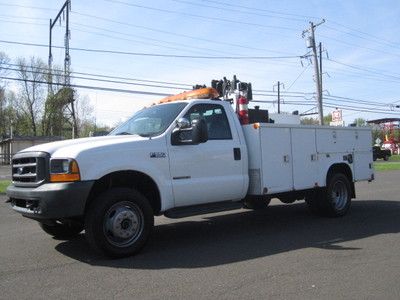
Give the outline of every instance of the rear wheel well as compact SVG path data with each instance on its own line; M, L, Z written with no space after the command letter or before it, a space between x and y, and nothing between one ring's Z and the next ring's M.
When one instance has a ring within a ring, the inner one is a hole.
M85 206L85 213L88 208L97 196L108 190L112 188L121 187L133 188L142 194L149 202L153 210L154 215L159 215L161 210L161 199L159 190L157 185L151 177L141 172L128 170L126 171L121 171L115 172L108 174L97 180L93 186L91 191L87 202Z
M340 164L335 164L330 167L328 171L326 181L326 185L328 185L330 181L330 179L335 175L333 174L341 173L345 175L348 179L350 183L352 192L352 198L355 198L355 189L352 172L350 168L347 164L343 163L338 163Z

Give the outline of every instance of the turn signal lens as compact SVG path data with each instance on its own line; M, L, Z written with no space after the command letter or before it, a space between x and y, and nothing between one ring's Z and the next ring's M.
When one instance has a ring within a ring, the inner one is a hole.
M55 159L50 161L50 181L53 182L67 182L80 181L80 173L78 165L76 161L72 159Z

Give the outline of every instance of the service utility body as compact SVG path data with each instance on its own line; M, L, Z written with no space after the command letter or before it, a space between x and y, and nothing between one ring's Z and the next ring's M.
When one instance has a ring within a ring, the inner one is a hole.
M114 130L108 136L70 140L39 145L21 151L13 157L12 174L12 183L7 190L8 200L14 210L29 218L36 220L45 232L55 237L71 238L84 230L88 243L97 251L111 257L121 257L135 254L144 246L150 235L154 224L154 216L164 215L173 218L240 208L264 209L272 198L278 198L285 203L291 203L297 200L305 200L313 213L334 217L343 216L350 209L351 199L355 197L355 182L374 179L372 161L371 130L366 128L317 126L309 126L294 124L272 123L266 111L255 109L249 110L247 106L251 95L251 85L239 82L235 78L233 83L229 81L213 81L213 88L200 88L161 100L157 104L141 110L125 123Z

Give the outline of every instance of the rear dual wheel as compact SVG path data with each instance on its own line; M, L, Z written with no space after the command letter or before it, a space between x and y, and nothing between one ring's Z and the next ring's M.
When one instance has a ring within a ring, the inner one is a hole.
M326 188L318 190L311 194L306 197L306 202L313 213L320 215L328 216L333 217L337 217L344 216L348 211L350 207L351 203L351 197L352 193L351 186L350 182L347 176L342 173L334 173L331 177Z

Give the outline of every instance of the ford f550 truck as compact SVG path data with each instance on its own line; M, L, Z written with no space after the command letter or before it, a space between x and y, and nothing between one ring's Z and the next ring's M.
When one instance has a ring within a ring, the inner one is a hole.
M304 199L313 212L333 217L342 216L349 210L351 199L355 197L354 181L373 180L371 130L363 128L347 128L260 123L246 124L246 103L238 93L236 99L238 111L234 110L231 101L218 100L214 89L207 88L185 94L184 97L170 97L158 104L141 110L125 123L104 137L75 139L35 146L15 154L12 163L12 183L6 191L12 208L24 216L38 221L43 230L53 236L67 238L75 236L84 230L89 244L95 249L108 256L121 257L135 254L143 247L152 231L155 216L163 215L174 218L238 208L244 206L255 209L265 207L272 198L278 198L286 203Z

